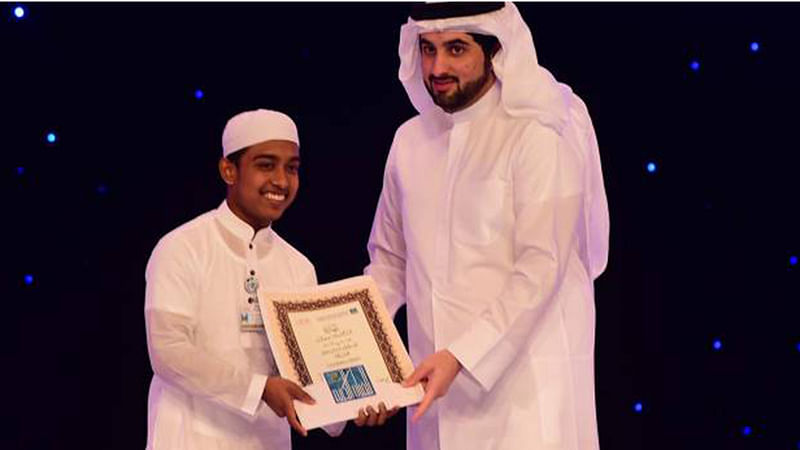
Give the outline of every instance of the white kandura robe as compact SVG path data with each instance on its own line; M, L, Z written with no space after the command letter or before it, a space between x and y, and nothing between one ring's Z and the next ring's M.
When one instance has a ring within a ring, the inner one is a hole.
M564 86L556 83L543 68L535 77L555 92L536 92L530 97L519 97L525 87L511 77L510 60L516 55L508 50L528 48L503 33L504 14L520 15L510 3L501 13L490 13L490 33L500 37L506 54L494 57L495 70L506 77L471 107L450 115L426 103L420 89L419 71L408 56L415 46L406 32L401 38L401 78L420 114L398 128L386 164L383 185L368 246L371 261L365 272L376 279L392 315L407 302L410 356L416 365L437 350L449 349L464 366L448 391L416 424L408 423L408 449L423 450L531 449L544 450L590 450L598 448L594 392L593 354L595 322L593 280L603 272L607 260L609 221L597 143L585 105ZM480 17L433 21L436 29L480 29ZM530 57L529 68L536 64L528 31ZM414 33L427 28L408 19Z
M234 215L224 201L219 208L204 214L170 232L159 241L148 262L145 311L149 352L154 374L150 389L147 449L156 450L290 450L290 427L285 418L279 418L261 399L267 377L277 373L265 332L240 332L239 313L249 298L243 283L253 269L261 285L281 289L317 285L313 264L268 227L255 233L249 225Z

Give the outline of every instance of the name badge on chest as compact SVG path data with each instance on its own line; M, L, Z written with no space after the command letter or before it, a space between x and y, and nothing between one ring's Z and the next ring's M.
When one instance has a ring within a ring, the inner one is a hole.
M243 332L264 332L264 323L259 304L257 294L259 284L258 280L254 276L250 276L245 280L244 287L248 295L246 302L241 305L239 313L240 330Z

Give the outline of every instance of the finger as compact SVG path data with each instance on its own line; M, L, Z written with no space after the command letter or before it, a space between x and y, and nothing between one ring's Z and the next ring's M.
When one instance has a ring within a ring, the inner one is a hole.
M296 412L293 405L287 413L287 419L293 429L294 429L300 434L305 437L307 437L307 432L303 426L302 426L297 417Z
M433 391L434 390L428 390L425 394L417 410L412 418L412 423L416 423L417 420L427 411L435 397Z
M278 417L282 418L286 417L287 407L286 409L286 404L291 402L291 398L282 393L278 396L275 407L272 408Z
M360 427L364 426L366 422L367 418L367 417L364 413L364 409L359 409L358 411L358 415L354 421L355 424Z
M394 407L387 412L387 419L388 419L396 415L399 410L399 407Z
M281 417L281 418L285 416L282 405L273 405L274 401L272 401L266 404L270 407L270 409L277 415L275 416Z
M418 366L410 376L403 381L402 386L405 387L410 387L419 382L426 377L430 370L424 362Z
M292 397L304 403L311 405L315 404L317 402L307 392L297 385L293 383L290 388L289 391Z
M382 401L379 405L378 412L377 425L382 426L384 425L387 419L387 410L385 405Z
M377 419L378 414L377 413L372 406L368 406L367 409L367 426L372 427L376 425Z

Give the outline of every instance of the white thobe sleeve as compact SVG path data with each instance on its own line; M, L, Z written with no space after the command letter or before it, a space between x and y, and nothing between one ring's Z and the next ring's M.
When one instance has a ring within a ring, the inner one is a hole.
M313 265L309 262L304 262L301 268L299 269L301 273L298 284L302 287L312 287L318 285L318 281L315 269Z
M198 286L196 280L201 275L196 267L197 259L189 247L174 239L162 239L156 247L148 263L146 274L145 318L149 353L153 370L161 379L194 395L214 401L248 416L255 416L262 404L261 399L267 378L266 374L254 373L246 367L237 366L214 356L195 345L196 314Z
M551 305L563 279L569 258L575 255L576 236L581 218L584 192L580 160L564 139L550 129L536 125L527 129L512 159L513 205L515 221L513 231L514 266L498 298L479 314L475 321L448 347L464 368L486 391L490 390L503 373L518 357L519 353L530 341L532 335L540 329L539 322Z
M399 198L399 194L394 167L395 144L394 143L388 157L384 173L383 185L379 199L368 243L368 251L371 263L365 268L365 274L372 276L380 290L391 318L406 301L405 275L406 271L406 249L402 226L402 219Z

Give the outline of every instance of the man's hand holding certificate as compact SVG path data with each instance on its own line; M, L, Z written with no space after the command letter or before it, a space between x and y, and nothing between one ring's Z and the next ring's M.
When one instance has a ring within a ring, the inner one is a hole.
M359 416L359 410L376 410L381 402L388 409L418 404L424 395L422 385L403 387L400 383L413 373L413 365L373 280L365 275L314 287L287 292L260 291L258 296L261 308L265 315L265 328L281 376L302 386L317 402L311 405L295 401L297 413L304 427L309 429L353 419L363 424L365 415Z

